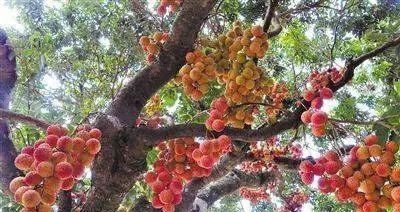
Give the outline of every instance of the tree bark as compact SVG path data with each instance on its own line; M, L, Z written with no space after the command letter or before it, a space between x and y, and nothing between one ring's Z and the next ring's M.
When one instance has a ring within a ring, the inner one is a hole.
M254 187L256 188L261 186L276 179L276 173L274 172L265 171L257 173L246 173L235 169L227 175L216 182L212 184L206 188L200 191L200 192L197 196L195 201L193 205L192 212L203 211L212 205L216 201L222 197L229 194L234 192L242 187Z
M8 110L10 100L11 92L15 85L16 79L16 62L13 50L9 45L7 36L5 32L0 28L0 108ZM3 119L0 119L0 166L1 170L0 175L0 180L2 191L5 193L9 193L9 184L11 180L19 175L20 171L15 167L14 163L14 159L17 155L16 150L10 138L10 132L8 123L9 122Z
M115 211L127 191L132 187L138 176L146 170L146 152L150 149L138 134L129 134L125 132L132 128L143 107L151 96L174 77L185 62L185 54L192 49L202 24L217 1L215 0L188 0L183 2L181 9L172 27L172 34L161 50L157 61L140 71L118 94L107 110L106 114L101 115L97 118L96 125L103 132L102 145L102 150L95 160L92 171L92 187L89 193L87 202L82 211Z

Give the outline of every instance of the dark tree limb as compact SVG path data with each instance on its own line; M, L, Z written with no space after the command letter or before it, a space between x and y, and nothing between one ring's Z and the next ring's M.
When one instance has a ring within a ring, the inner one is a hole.
M71 212L72 210L72 200L71 191L62 191L59 196L59 199L60 203L58 208L58 212Z
M19 122L23 122L34 125L44 130L46 130L49 125L50 127L50 124L44 121L31 116L29 116L13 112L8 110L2 109L0 109L0 118L2 119L6 119Z
M134 123L147 101L158 90L173 78L185 62L185 54L193 49L193 45L200 30L201 26L218 0L186 0L183 3L172 28L172 32L170 38L164 45L160 52L157 60L142 70L129 82L122 88L108 108L105 114L98 116L95 126L103 131L102 144L102 150L95 159L92 170L92 186L89 192L87 201L82 211L115 211L126 193L133 185L138 178L146 169L146 154L149 148L141 139L141 135L126 133L133 127Z
M274 172L265 171L257 173L246 173L235 169L227 175L216 182L212 184L206 188L200 191L200 192L197 196L193 206L192 212L203 211L212 205L216 201L222 197L229 194L234 192L242 187L252 187L256 188L264 185L276 179L276 173Z
M354 69L358 66L365 61L374 57L382 53L388 49L392 47L394 47L400 44L400 36L399 36L382 45L375 49L360 56L350 60L346 66L347 68Z
M274 124L266 126L256 130L246 129L239 129L227 127L225 130L220 133L210 133L207 129L204 124L184 124L154 129L143 127L135 129L132 129L131 133L141 135L146 142L151 145L155 145L160 140L166 140L181 137L203 137L210 134L216 136L222 134L229 135L232 139L249 142L265 140L270 137L292 128L296 128L300 123L300 117L302 113L310 107L310 102L303 100L302 105L296 109L286 117ZM354 69L366 60L374 57L390 48L400 44L400 37L391 40L377 48L356 58L347 60L343 78L336 84L332 83L328 86L335 92L348 83L352 78L354 74Z
M114 116L124 125L133 126L135 121L148 99L176 75L185 62L185 57L186 53L192 50L195 41L202 25L209 13L218 0L189 0L183 2L181 10L176 19L172 28L172 33L169 40L165 43L159 54L157 61L151 64L139 72L118 94L107 111L108 115Z
M279 0L270 0L268 9L264 18L263 29L263 31L267 33L269 31L271 23L272 20L275 15L275 10L278 5Z
M234 169L235 166L246 158L246 154L248 149L248 145L245 145L240 148L238 148L232 152L223 156L217 164L213 166L213 170L210 176L205 178L198 178L191 181L186 185L183 194L182 203L176 207L176 212L186 212L191 208L194 201L199 190L200 190L209 184L221 178Z
M16 62L14 52L8 43L8 39L5 32L0 28L0 109L8 110L10 101L11 93L12 89L14 88L17 76L16 73ZM9 136L10 133L8 121L0 119L0 167L1 169L0 174L0 178L1 188L4 193L9 193L9 184L11 180L19 175L20 173L14 164L14 160L17 155L16 150Z

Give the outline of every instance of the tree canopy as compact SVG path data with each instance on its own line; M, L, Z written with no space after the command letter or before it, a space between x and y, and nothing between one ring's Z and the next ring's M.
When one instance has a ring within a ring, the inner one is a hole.
M5 211L26 211L248 211L372 211L385 210L400 211L400 173L397 150L400 136L400 3L394 0L298 0L294 1L264 0L167 0L75 1L7 0L5 5L18 11L18 22L23 29L9 27L0 30L0 146L1 181L0 208ZM48 178L73 183L53 192L54 202L43 203ZM70 175L64 179L57 168L54 153L66 155L64 163L72 167ZM46 176L37 168L42 161L54 165L54 174ZM34 151L41 148L50 148L50 158L40 160ZM41 182L29 184L28 174L34 172ZM34 199L36 192L40 193L38 204L29 205L28 200ZM74 176L78 162L82 167L82 174ZM78 148L77 140L83 140L82 150ZM20 201L14 196L21 187ZM63 142L71 142L71 150L64 146ZM51 144L49 136L56 137L55 143ZM31 157L27 151L27 146L32 148ZM40 144L40 138L49 145ZM28 157L33 159L25 166Z

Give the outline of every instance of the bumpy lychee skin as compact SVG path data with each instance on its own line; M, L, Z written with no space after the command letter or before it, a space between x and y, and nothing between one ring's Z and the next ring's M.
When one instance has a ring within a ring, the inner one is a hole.
M172 180L169 186L170 189L172 193L177 194L181 194L183 190L183 186L181 182L177 180Z
M56 135L58 136L62 134L62 131L59 125L51 125L47 128L46 133L48 135Z
M24 183L28 185L33 186L37 185L42 182L42 177L35 171L31 171L27 173L24 179Z
M58 151L56 153L55 151L52 155L52 161L54 165L55 163L55 165L61 162L66 162L67 160L67 155L65 153Z
M53 148L55 148L57 145L57 140L60 138L56 135L50 135L46 136L45 140L46 140L45 142L51 146Z
M312 173L313 169L313 165L309 160L305 160L301 162L299 167L300 171L301 171L305 173Z
M156 173L150 171L151 172L147 172L145 175L145 181L147 184L151 184L157 180L157 177Z
M77 137L78 138L74 138L72 139L73 145L73 152L78 153L80 153L84 151L86 146L86 142L82 139Z
M35 161L36 160L40 162L45 161L46 161L50 160L52 155L52 150L53 149L49 148L43 146L39 146L39 147L35 149L34 154Z
M318 97L314 99L311 101L311 104L312 108L316 109L320 109L322 107L323 103L323 99L320 97Z
M377 144L372 144L374 145L371 145L368 147L369 151L371 157L378 157L382 155L382 148L381 146Z
M34 150L35 150L33 146L26 146L21 149L21 153L23 153L33 156Z
M39 205L41 199L40 195L37 191L33 190L26 190L22 196L22 204L26 207L31 208L35 207Z
M17 189L21 187L25 184L24 181L24 177L17 177L15 178L10 182L9 189L12 193L15 193Z
M373 212L377 212L379 208L378 207L376 203L371 201L368 201L364 203L363 208L362 206L363 211Z
M71 164L73 168L73 177L76 178L81 178L83 176L85 167L84 166L84 165L78 162L73 163Z
M224 121L220 119L217 119L213 121L212 125L212 129L217 132L222 132L224 130L225 126L225 125Z
M212 168L212 167L214 163L214 158L213 160L212 156L208 155L203 155L198 163L200 167L202 167L208 169Z
M312 101L315 97L315 93L313 91L309 90L304 90L302 94L303 98L307 101Z
M316 111L318 112L313 113L311 117L311 123L316 126L318 126L325 125L327 121L328 117L327 119L327 114L325 112L321 111Z
M329 99L333 97L333 91L329 88L326 87L322 88L319 92L320 96L324 99Z
M377 143L379 139L379 137L375 135L371 134L371 135L366 136L364 139L365 144L368 146L370 146Z
M61 180L58 178L53 176L51 177L45 178L43 184L43 188L46 193L55 195L56 194L60 191L62 184L62 180Z
M87 150L90 154L94 155L98 153L100 151L101 147L100 141L94 138L92 138L86 141L86 146Z
M30 169L32 162L33 164L34 159L31 155L22 153L24 154L20 154L15 158L14 163L17 168L21 170L26 171Z
M75 180L73 178L69 178L65 180L64 180L62 184L61 189L67 191L67 190L71 190L73 187L75 183Z
M47 205L51 205L55 204L56 200L56 195L53 194L49 194L45 192L42 192L41 195L41 201L42 203Z
M369 158L370 156L369 152L368 147L361 147L357 150L356 155L359 160L364 160Z
M301 177L302 182L308 185L309 185L313 182L314 178L314 175L311 173L303 173L302 172Z
M231 139L230 137L225 135L222 135L217 138L219 139L217 139L220 145L221 149L225 151L229 151L231 147Z
M396 186L398 187L394 187L391 192L391 196L393 200L397 203L400 203L400 186Z
M43 204L39 204L37 208L38 208L38 212L53 212L53 210L50 205Z
M57 142L57 148L63 151L64 152L68 153L72 152L74 143L73 143L71 138L67 136L63 136L59 138Z
M53 175L54 171L54 167L53 163L52 163L48 161L43 161L38 164L36 170L38 174L42 177L49 177Z
M168 189L164 190L159 194L160 201L164 204L171 204L174 198L174 194Z
M58 163L55 168L55 176L62 180L64 180L72 177L73 172L73 168L71 164L67 162L60 162L62 163Z
M325 169L326 173L330 174L331 175L336 174L341 168L341 166L339 162L335 161L328 161L325 165Z
M376 174L380 176L381 177L386 177L391 175L391 168L388 164L384 163L380 163L376 168L375 170Z
M301 119L303 123L307 124L311 123L311 118L313 114L310 110L306 110L308 111L304 111L301 116Z
M89 135L93 138L95 138L99 140L101 138L102 134L102 133L99 129L95 128L94 128L89 131Z
M366 193L370 193L374 192L374 191L376 187L374 182L368 179L366 179L360 183L360 187L359 188L361 192Z
M392 153L396 153L399 149L399 144L397 142L391 141L387 141L389 142L386 142L385 146L385 150L387 151L391 151Z
M90 154L86 152L81 152L83 153L79 153L77 157L77 161L85 166L89 166L93 161L94 159L94 155Z
M15 202L20 203L22 203L22 195L27 191L31 189L29 186L22 186L20 187L16 190L14 194L14 198Z

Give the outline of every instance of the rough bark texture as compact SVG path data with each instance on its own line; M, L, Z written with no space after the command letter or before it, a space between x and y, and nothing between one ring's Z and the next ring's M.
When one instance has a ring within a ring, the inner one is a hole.
M188 51L192 50L195 41L200 30L201 26L206 19L210 11L218 0L186 0L182 5L182 7L172 27L172 33L168 42L164 45L159 54L158 60L139 72L137 76L126 85L116 97L111 106L108 110L108 114L117 117L124 125L132 126L149 98L158 90L173 78L178 72L185 62L185 56Z
M44 130L48 129L47 128L50 124L42 120L29 116L21 114L16 113L8 110L2 109L0 107L0 118L2 118L19 122L23 122L34 125Z
M216 201L222 197L231 193L237 190L241 187L259 187L267 183L272 181L276 178L276 174L273 172L268 172L268 171L257 173L246 173L235 169L227 175L216 182L212 184L208 187L200 191L195 200L192 211L205 211L205 209L209 207Z
M158 60L139 72L120 92L112 103L105 114L98 117L96 125L103 132L102 145L102 149L99 155L95 160L92 171L92 187L88 196L87 204L84 206L83 211L115 211L127 191L132 187L138 176L146 170L146 152L148 149L143 141L138 134L129 134L125 132L129 129L132 128L135 120L139 115L143 107L151 96L175 76L185 61L185 54L192 49L202 24L215 4L217 0L186 0L183 4L181 9L173 25L172 34L160 52Z
M246 154L248 149L248 145L243 145L245 146L239 147L232 152L226 155L225 154L215 166L214 164L213 170L210 176L205 178L198 178L193 180L186 185L184 191L182 195L182 203L176 207L176 212L185 212L190 210L198 192L198 191L202 189L212 182L217 180L224 176L228 173L233 170L235 166L246 158Z
M72 202L71 191L62 191L59 196L59 199L58 212L71 212L72 210Z
M11 91L15 85L16 79L16 62L13 50L11 48L8 44L8 39L4 31L0 28L0 108L8 110L9 106ZM7 120L0 119L0 169L1 167L0 175L1 187L3 192L8 193L9 182L20 173L14 165L14 159L17 154L16 150L9 136L9 126Z

